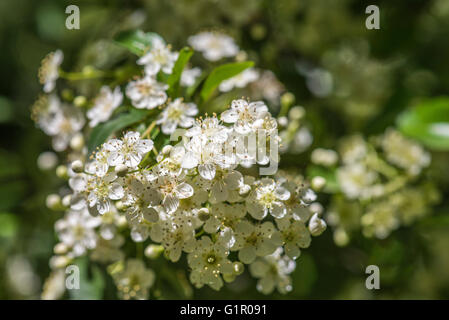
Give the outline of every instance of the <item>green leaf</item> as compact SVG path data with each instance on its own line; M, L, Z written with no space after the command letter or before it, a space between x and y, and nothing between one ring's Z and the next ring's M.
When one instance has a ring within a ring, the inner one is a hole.
M120 45L128 49L132 52L140 56L142 56L151 46L154 39L158 39L164 42L163 38L156 33L148 32L146 33L141 30L130 30L121 32L114 37L114 41Z
M430 99L424 100L415 107L404 112L397 117L397 124L400 130L403 134L412 138L420 142L430 149L439 150L449 150L449 97L439 97Z
M90 153L95 150L96 147L100 145L114 132L120 130L129 126L146 118L149 112L146 110L133 109L128 113L123 113L119 115L114 119L108 122L99 125L94 128L91 134L88 144L88 152Z
M172 96L178 91L179 86L179 82L183 71L187 63L190 59L194 51L190 48L186 47L179 52L179 54L178 58L174 66L171 74L167 80L167 84L169 85L168 93L171 97Z
M244 62L228 63L215 68L211 72L207 78L203 86L200 94L203 101L206 101L210 97L213 92L219 85L223 81L239 74L246 69L251 67L255 64L251 61L246 61Z

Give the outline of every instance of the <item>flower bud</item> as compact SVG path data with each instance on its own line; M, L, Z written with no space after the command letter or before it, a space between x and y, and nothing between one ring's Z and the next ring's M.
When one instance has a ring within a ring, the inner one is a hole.
M241 262L237 261L233 263L233 269L235 274L238 275L242 274L244 271L244 266Z
M68 173L67 166L63 165L59 165L56 169L56 174L59 178L64 179L68 179Z
M78 96L76 97L75 97L73 102L76 107L84 107L86 105L87 101L86 97L82 96Z
M315 213L310 220L308 228L312 236L318 236L324 232L327 226L325 221L324 220L319 218L318 213Z
M168 155L169 155L173 148L171 145L167 145L163 147L161 152L163 153L161 154Z
M234 274L225 274L227 273L223 274L223 280L228 283L230 283L234 281L236 277L236 275Z
M57 211L63 209L63 208L60 195L55 194L51 194L47 196L46 201L46 205L49 209Z
M284 116L280 117L277 119L279 126L286 127L288 124L288 118Z
M67 208L70 207L71 203L72 195L70 194L65 196L64 196L62 200L62 205Z
M81 160L76 160L71 163L71 168L75 173L79 173L83 172L84 168L84 166Z
M349 242L349 237L347 233L344 229L339 228L337 229L336 229L333 235L334 241L338 246L344 246L348 244Z
M54 152L48 151L40 154L37 160L37 164L40 170L48 170L53 169L56 165L58 161L58 157L57 156Z
M54 246L54 253L59 255L67 253L68 249L68 247L63 243L59 243Z
M144 252L145 256L150 259L155 259L159 257L160 255L164 250L164 248L160 245L156 245L152 244L148 246L147 246Z
M326 182L325 178L324 178L320 176L316 176L312 179L311 183L311 187L316 191L318 191L320 190L325 186Z
M293 120L299 120L305 116L305 110L303 107L299 106L295 106L291 108L289 112L289 118Z
M71 259L65 256L52 256L49 263L51 268L54 269L63 268L67 266L70 263Z
M294 102L295 100L295 96L290 92L285 92L281 97L281 102L282 106L286 106L287 107L291 106Z
M77 134L73 136L70 142L70 146L73 150L77 151L81 151L85 144L84 138L82 134L81 133L77 133Z
M122 201L120 200L115 202L115 206L118 210L123 211L127 208L126 207Z
M201 208L198 212L198 217L200 220L204 222L208 220L210 216L210 213L208 209L206 208Z

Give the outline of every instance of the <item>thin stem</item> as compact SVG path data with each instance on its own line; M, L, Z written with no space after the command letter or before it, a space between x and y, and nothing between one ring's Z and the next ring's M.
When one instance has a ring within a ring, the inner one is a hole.
M142 135L142 138L144 138L151 133L152 129L155 127L156 123L156 121L153 121L148 127Z

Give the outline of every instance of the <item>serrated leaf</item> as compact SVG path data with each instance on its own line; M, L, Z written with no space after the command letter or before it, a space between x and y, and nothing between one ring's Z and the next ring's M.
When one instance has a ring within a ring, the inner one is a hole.
M159 35L155 33L149 32L146 33L141 30L130 30L121 32L114 37L114 41L120 45L128 49L132 52L140 56L141 56L151 47L152 43L156 38L164 42L163 38Z
M225 80L233 77L239 74L246 69L251 67L255 64L251 61L246 61L244 62L238 62L225 64L217 67L211 71L204 84L201 91L200 95L203 101L206 101L211 95L215 89L219 86L221 82Z
M193 53L193 51L191 48L185 47L179 53L178 59L177 60L170 75L167 80L167 84L169 85L168 94L173 97L173 96L178 90L181 77L183 71L186 65L190 59Z
M412 138L420 142L428 148L438 150L449 150L449 97L439 97L436 98L424 100L415 107L406 111L399 115L397 122L399 129L403 134Z
M133 109L127 113L123 113L119 115L114 119L108 122L99 125L94 128L91 134L88 144L88 152L90 153L95 150L96 147L100 145L113 133L117 131L125 128L129 126L146 118L149 113L149 110L143 110Z

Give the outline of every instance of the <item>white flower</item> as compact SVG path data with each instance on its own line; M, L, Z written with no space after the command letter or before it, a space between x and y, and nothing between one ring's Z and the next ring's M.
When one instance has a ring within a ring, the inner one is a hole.
M95 157L94 160L86 164L85 167L86 172L92 174L96 175L99 177L103 177L108 172L109 166L108 160L109 152L106 152L108 151L102 149L95 153Z
M111 210L111 200L117 200L122 199L124 195L124 191L122 185L116 181L117 176L113 173L110 173L102 177L89 176L87 180L86 188L88 208L90 213L94 216L98 214L103 214Z
M281 186L272 179L268 178L264 178L257 183L255 189L250 194L246 200L246 204L248 211L253 218L260 220L264 218L269 213L276 218L281 218L285 216L287 212L286 206L283 201L288 200L291 196L289 191L285 188Z
M229 261L227 257L229 253L228 249L219 242L213 243L209 237L204 236L199 240L197 241L195 250L191 253L188 254L187 259L189 266L192 270L190 276L191 282L198 288L200 288L206 284L218 291L223 285L223 281L220 274L229 274L233 273L232 263Z
M176 211L179 205L179 200L188 198L192 196L194 191L192 186L187 183L183 181L178 177L167 175L159 176L153 183L155 189L157 189L161 197L161 204L164 209L167 213L172 213Z
M196 80L201 74L201 69L197 67L193 67L195 68L184 68L184 69L181 75L180 83L182 86L189 87L194 85Z
M131 226L136 226L144 222L144 220L151 222L155 222L159 220L159 213L154 207L158 205L160 201L160 198L157 191L147 182L143 179L139 179L136 177L131 177L126 180L126 184L128 185L128 190L124 199L123 200L123 204L127 207L126 212L126 218Z
M220 202L227 201L232 191L239 189L243 182L243 178L242 174L238 171L234 170L225 170L218 168L212 181L212 185L210 191L210 199L211 203L215 203Z
M282 252L282 248L278 248L273 254L262 258L259 258L249 266L250 273L255 277L260 279L257 285L257 289L264 294L271 294L276 287L280 293L285 294L292 290L291 279L289 275L296 267L295 261L291 260L286 256L281 256Z
M249 83L256 81L259 77L259 72L253 68L248 68L239 74L229 79L227 79L221 82L219 86L219 90L222 92L228 92L232 90L234 88L242 88L246 87Z
M387 160L401 168L405 169L411 175L418 175L421 171L421 170L429 165L431 159L429 154L417 143L404 137L397 131L393 129L387 129L382 139L381 144L386 156Z
M115 166L123 164L131 168L135 167L141 162L143 155L147 153L152 150L153 146L153 141L149 139L141 139L139 133L131 131L127 132L121 140L117 139L112 139L105 143L103 146L104 149L109 152L108 160L109 166Z
M171 149L169 156L165 157L158 163L157 167L153 171L147 174L155 176L152 180L156 179L156 175L169 175L178 176L183 173L182 162L186 152L184 146L176 146Z
M338 155L336 151L329 149L318 148L314 150L313 151L311 155L311 160L314 164L321 165L328 167L335 165L338 161Z
M94 229L100 225L101 221L98 217L92 217L86 209L79 211L68 211L65 215L63 219L58 220L55 224L55 229L61 242L71 249L70 253L74 258L85 254L86 250L95 248L97 240L97 236Z
M55 151L64 151L69 146L71 139L75 137L83 127L85 123L84 117L81 111L77 108L66 104L62 104L56 95L50 95L51 96L40 98L33 107L34 118L41 129L48 135L53 137L52 144Z
M275 235L272 239L272 237L277 231L274 225L270 222L265 222L261 224L255 225L247 221L241 221L236 226L234 232L235 242L231 250L235 251L239 250L238 256L240 261L246 264L252 263L256 258L256 256L264 256L273 253L276 248L281 244L279 241L279 237Z
M117 86L113 91L107 86L103 86L100 91L100 93L95 99L93 107L87 111L87 116L90 120L89 126L93 127L96 126L98 123L107 121L110 117L112 113L117 107L121 105L123 99L123 95L120 90L120 87Z
M219 229L230 228L234 231L238 223L246 214L246 207L242 204L236 203L232 205L222 202L212 205L210 212L210 217L206 221L203 228L207 232L211 234L216 233Z
M311 241L310 233L305 225L302 221L292 221L288 218L285 218L276 220L277 225L279 229L282 240L284 244L285 253L292 259L298 258L300 254L300 248L306 248L310 245Z
M151 239L154 241L162 244L168 257L171 261L176 262L180 259L182 251L191 252L194 250L196 242L195 237L195 230L192 217L187 212L177 211L174 215L152 226L150 233Z
M158 119L156 123L161 125L161 130L164 134L168 135L174 132L177 127L188 128L192 126L195 121L193 117L198 113L197 105L193 103L185 103L182 98L178 98L167 105L164 109L160 114Z
M154 38L151 44L151 48L145 55L138 59L137 63L141 65L145 65L145 73L151 76L155 75L161 70L167 74L171 74L174 65L178 57L178 52L172 52L170 46L164 44L163 40L156 38Z
M291 195L289 199L284 202L287 209L288 216L296 220L302 221L305 224L310 217L311 213L307 205L310 202L302 201L301 202L301 198L303 198L308 201L308 200L313 199L314 193L310 189L306 189L305 186L298 185L292 182L286 181L281 185L289 191ZM313 193L313 194L309 194L309 190Z
M55 87L55 83L59 76L59 67L62 63L64 56L62 50L57 50L54 52L52 52L47 55L42 62L41 66L39 70L39 77L40 83L44 85L43 91L47 93L52 91Z
M167 99L167 95L165 91L168 89L168 85L161 83L157 82L157 80L150 76L146 76L142 78L134 81L130 81L126 88L126 94L132 102L133 106L139 109L153 109L163 104Z
M229 161L226 161L226 157L223 151L223 143L227 140L229 130L225 127L221 125L216 117L209 117L202 120L198 120L191 129L187 130L185 136L191 139L185 144L186 152L182 164L182 168L191 169L197 167L199 173L205 180L211 180L215 177L216 169L216 164L223 168L229 166Z
M194 49L203 53L204 57L208 60L212 61L216 61L224 57L232 57L236 55L239 51L239 49L232 38L226 35L218 33L212 32L202 32L198 34L190 37L189 36L188 42Z
M261 101L248 103L246 100L240 99L232 101L230 109L224 111L221 115L221 120L227 123L234 123L234 128L237 133L242 134L247 134L251 132L255 124L255 121L261 119L265 116L268 111L267 106Z
M361 196L365 197L369 195L369 191L371 186L373 186L378 176L376 172L367 168L363 163L354 163L343 166L337 169L337 178L340 186L344 194L350 199L355 199Z
M126 300L133 299L139 299L143 300L148 298L148 292L151 287L154 283L155 279L155 274L152 269L147 269L143 261L135 259L129 259L126 264L123 270L112 275L116 285L121 297Z

